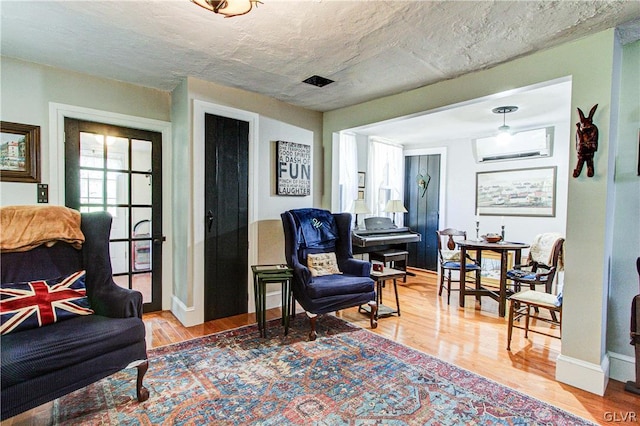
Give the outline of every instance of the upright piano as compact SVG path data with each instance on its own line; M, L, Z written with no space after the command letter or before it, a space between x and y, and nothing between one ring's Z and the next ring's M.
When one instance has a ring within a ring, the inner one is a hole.
M406 244L421 241L421 234L411 230L406 227L397 227L390 218L384 217L372 217L365 219L365 229L354 229L352 232L352 244L354 254L358 254L384 250L392 248L399 248L406 249Z

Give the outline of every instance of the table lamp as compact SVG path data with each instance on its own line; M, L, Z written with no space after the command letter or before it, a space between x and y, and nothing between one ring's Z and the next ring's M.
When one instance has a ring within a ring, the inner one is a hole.
M359 228L358 221L358 214L367 214L371 213L364 199L355 199L350 212L355 214L355 225L354 229L358 229Z
M403 204L401 200L389 200L386 205L385 208L385 212L388 212L393 213L393 222L395 226L395 213L406 213L407 211Z

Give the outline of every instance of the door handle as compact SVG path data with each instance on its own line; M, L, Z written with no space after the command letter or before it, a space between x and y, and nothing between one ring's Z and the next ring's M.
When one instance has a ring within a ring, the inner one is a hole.
M211 210L209 210L206 216L208 225L208 232L211 232L211 230L214 220L214 216Z
M154 237L152 240L153 244L157 244L155 245L161 244L166 241L166 237L165 236L162 236L158 237Z

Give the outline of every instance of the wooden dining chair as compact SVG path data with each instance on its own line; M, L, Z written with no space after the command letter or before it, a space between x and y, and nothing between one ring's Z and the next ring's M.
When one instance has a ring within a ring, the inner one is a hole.
M558 271L563 270L564 244L565 240L560 234L554 233L543 233L535 236L530 248L528 257L525 263L518 265L514 265L507 273L507 278L513 282L513 289L514 293L520 292L524 288L528 288L532 290L536 290L538 286L544 286L544 291L550 295L553 291L553 285ZM554 320L557 321L556 312L552 310L551 314ZM535 308L536 314L539 310L539 306Z
M513 328L519 328L525 331L524 337L527 338L529 332L540 334L559 339L561 338L562 306L562 292L557 295L535 290L527 289L508 297L510 304L508 320L508 335L507 350L510 350ZM530 325L533 318L534 320L551 324L551 328L549 332L543 331L539 329L532 329ZM540 307L553 313L550 318L540 315L539 311ZM521 326L520 321L524 316L525 324ZM550 331L557 328L558 332L554 334Z
M452 291L459 291L459 289L452 289L451 284L457 282L461 286L466 284L466 278L461 277L457 280L452 279L452 272L460 271L461 267L460 250L458 249L456 241L466 240L466 231L462 231L451 228L436 231L438 243L438 252L440 268L440 273L439 296L441 296L444 288L445 274L446 276L447 284L446 288L447 292L447 304L450 304L450 296ZM477 261L467 254L465 262L465 266L467 273L474 273L476 285L479 285L481 268Z

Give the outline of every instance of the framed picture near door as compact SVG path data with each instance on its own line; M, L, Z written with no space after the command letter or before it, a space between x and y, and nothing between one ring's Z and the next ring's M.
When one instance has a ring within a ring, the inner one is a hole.
M311 146L292 142L282 141L276 141L276 194L288 196L307 196L311 194Z
M0 124L0 180L7 182L17 182L36 183L40 182L40 127L38 126L16 123L2 121Z
M482 215L518 216L532 216L555 217L556 191L556 173L557 167L547 167L480 172L476 173L476 210Z

